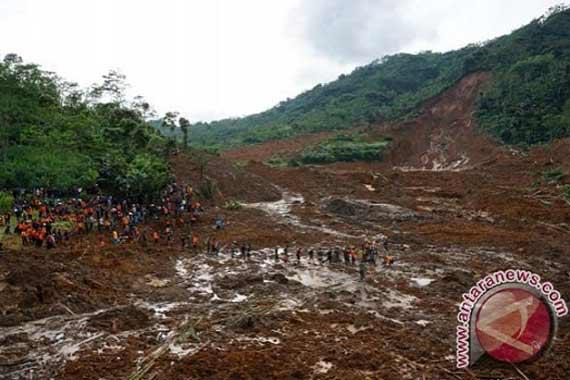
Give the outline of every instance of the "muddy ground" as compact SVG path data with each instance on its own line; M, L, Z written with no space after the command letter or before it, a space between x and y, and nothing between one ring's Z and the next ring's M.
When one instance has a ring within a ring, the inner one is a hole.
M570 298L570 207L560 196L560 184L544 183L543 172L555 168L570 168L570 142L561 140L551 149L541 148L528 152L500 148L487 138L457 140L454 146L440 144L459 122L465 135L476 133L469 115L472 108L453 104L479 90L488 78L483 75L472 77L428 105L414 136L405 125L391 128L396 146L407 147L406 158L393 154L388 162L335 164L322 167L272 168L262 163L272 155L273 147L258 146L210 159L204 173L219 185L215 202L209 202L196 231L201 237L216 236L228 245L233 241L251 241L254 251L252 259L232 258L228 251L219 256L183 249L177 244L140 246L134 243L98 249L92 236L52 252L27 250L8 252L0 261L0 379L260 379L524 379L515 368L485 359L468 371L456 370L454 353L457 306L463 293L488 272L515 267L532 270L553 283L566 299ZM312 264L305 256L298 266L292 253L289 262L275 260L271 250L276 246L307 247L361 244L365 238L387 236L396 262L390 269L380 264L369 269L367 281L360 283L356 267L340 264L326 265ZM518 370L530 379L567 379L570 372L570 321L561 319L557 338L549 355ZM178 180L202 181L199 164L182 154L171 159ZM223 215L228 222L224 231L213 231L211 222L216 215ZM240 200L244 206L233 211L220 207L229 200ZM304 139L291 140L288 151L295 151ZM387 129L377 125L377 134Z

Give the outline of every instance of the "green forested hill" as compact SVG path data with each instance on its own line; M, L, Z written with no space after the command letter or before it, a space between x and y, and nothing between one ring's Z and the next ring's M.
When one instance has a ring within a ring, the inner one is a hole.
M268 111L246 117L191 125L190 140L193 145L225 148L283 138L311 132L348 129L356 125L406 118L417 113L422 103L451 86L464 76L475 71L489 71L493 73L492 87L479 99L477 114L480 126L507 143L525 145L546 142L554 138L570 135L570 105L568 101L570 88L570 10L561 6L551 10L544 16L506 36L446 53L399 54L382 58L324 85L319 85L293 99L282 102Z
M508 144L531 145L570 135L570 10L558 6L542 17L506 36L446 53L399 54L382 58L324 85L320 85L265 112L247 117L191 125L174 113L159 121L147 122L149 105L142 100L128 101L123 96L124 77L112 71L101 84L84 91L33 64L26 64L17 55L7 55L0 64L0 189L31 188L41 187L64 190L79 186L87 188L97 186L107 191L124 193L136 197L151 196L168 181L166 157L174 142L158 134L157 129L172 134L187 132L191 143L197 146L223 148L283 138L311 132L349 129L358 125L403 119L417 114L423 102L455 84L459 79L472 72L487 71L492 73L492 84L478 99L477 118L481 127ZM323 154L345 155L360 150L361 140L332 141L331 145L308 152L305 160L322 161Z
M103 84L86 91L80 90L77 85L65 82L52 73L42 71L38 66L24 63L20 57L10 54L0 64L0 189L33 188L45 188L65 191L77 187L91 188L96 185L110 192L121 192L136 197L148 196L165 185L169 179L165 157L169 146L167 141L144 120L144 113L149 109L145 102L127 103L122 96L123 76L113 72L106 76Z

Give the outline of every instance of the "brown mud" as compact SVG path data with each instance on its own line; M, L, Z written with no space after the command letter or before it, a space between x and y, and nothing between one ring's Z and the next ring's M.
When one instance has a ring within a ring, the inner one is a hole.
M342 163L318 167L273 168L263 164L274 145L258 146L210 158L203 173L216 184L218 192L195 229L202 239L214 235L225 243L251 241L254 251L252 259L232 258L227 251L219 257L180 248L178 243L143 246L135 244L97 248L92 236L52 252L30 250L10 251L0 259L0 379L173 379L523 379L515 368L485 359L468 371L456 369L454 359L457 306L463 293L488 273L501 269L516 268L531 270L554 284L566 299L570 298L570 206L560 195L560 184L543 183L543 172L557 167L570 171L570 140L527 151L509 150L478 133L472 117L473 101L488 79L487 74L474 74L426 105L425 110L415 121L391 126L377 125L371 134L391 135L395 142L384 163ZM390 253L396 257L395 266L370 268L365 282L359 282L356 266L311 264L305 256L300 265L295 265L295 247L354 245L374 236L388 236ZM552 352L535 362L518 366L529 379L567 379L570 372L570 321L563 317ZM171 159L175 175L181 181L205 182L198 161L181 154ZM275 261L272 248L289 244L290 262ZM226 229L215 233L211 223L216 214L226 217ZM232 211L221 206L228 200L241 201L244 206ZM298 140L290 145L280 143L288 153L304 147ZM251 161L245 167L232 163L232 159Z

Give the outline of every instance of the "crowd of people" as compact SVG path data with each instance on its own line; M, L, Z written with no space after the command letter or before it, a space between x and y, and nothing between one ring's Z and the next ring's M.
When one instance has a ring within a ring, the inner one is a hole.
M195 199L192 186L173 183L164 192L160 202L148 204L121 199L111 196L71 197L66 200L50 197L38 190L31 196L21 197L15 202L13 210L0 218L0 224L4 225L5 235L18 234L21 240L22 246L51 249L66 243L73 237L97 232L99 247L109 243L117 245L129 241L135 241L146 247L149 243L175 245L175 230L181 231L176 235L182 249L190 248L197 252L205 249L206 254L217 256L226 251L233 258L251 259L253 252L250 242L223 244L215 233L205 239L203 245L192 227L200 218L204 210L199 201ZM348 266L358 266L361 280L365 279L367 265L376 266L379 261L389 268L394 262L394 256L388 252L388 240L384 238L379 240L367 240L360 246L295 248L293 261L289 246L274 248L272 255L275 262L301 264L303 259L312 265L341 264ZM225 226L224 218L217 215L213 221L213 230L223 230ZM264 260L269 257L266 249L264 255Z
M85 235L94 232L99 234L99 244L103 247L109 240L113 244L120 244L126 241L136 241L146 245L149 240L172 242L175 227L190 227L197 222L203 210L199 201L195 200L192 185L182 186L175 183L168 186L160 202L148 204L107 196L73 197L65 200L45 197L45 193L36 190L33 194L22 194L15 202L12 211L3 215L0 222L3 226L5 235L18 234L21 240L22 246L44 247L50 249L69 241L71 237ZM197 235L189 239L193 245L197 245Z

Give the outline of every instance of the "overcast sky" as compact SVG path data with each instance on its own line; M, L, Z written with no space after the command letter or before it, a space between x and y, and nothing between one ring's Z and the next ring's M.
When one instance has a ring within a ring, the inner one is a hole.
M262 111L319 83L333 80L339 75L387 54L427 50L444 51L505 34L541 15L552 5L570 2L557 0L239 0L0 0L0 54L18 53L27 61L36 63L86 87L111 69L118 69L127 75L133 95L143 95L161 113L175 109L193 121L239 116Z

